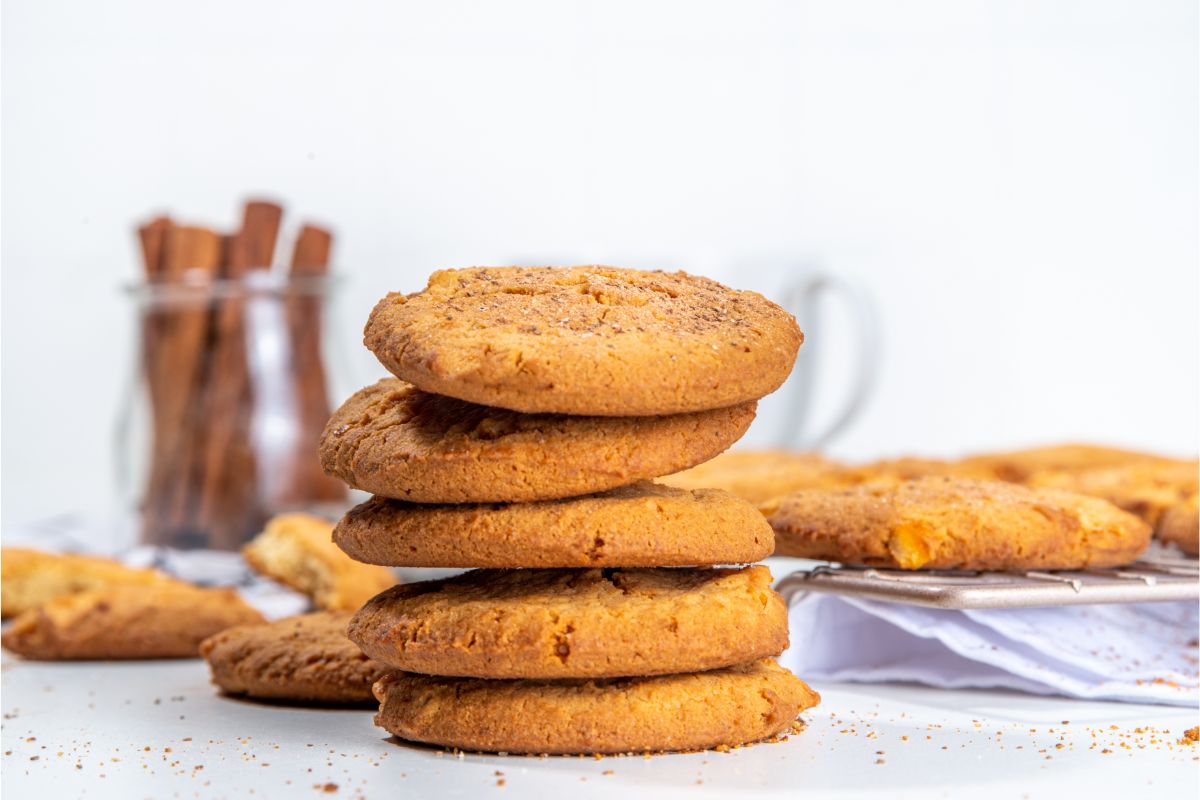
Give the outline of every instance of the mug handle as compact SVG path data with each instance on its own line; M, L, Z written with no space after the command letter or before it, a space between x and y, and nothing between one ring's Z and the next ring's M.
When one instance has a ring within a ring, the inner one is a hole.
M786 308L793 313L806 331L806 340L791 376L784 388L788 393L783 426L775 440L781 446L796 449L817 450L825 446L845 429L857 416L874 388L880 349L880 337L875 304L867 293L850 282L827 273L817 273L805 277L791 285L784 295ZM850 311L857 338L856 368L845 400L831 421L821 430L809 433L805 427L811 427L810 416L820 348L820 309L825 296L839 299Z

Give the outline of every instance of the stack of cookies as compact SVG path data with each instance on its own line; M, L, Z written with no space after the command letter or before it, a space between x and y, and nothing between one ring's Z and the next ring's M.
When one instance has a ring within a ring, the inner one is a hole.
M709 460L741 437L753 419L757 399L778 387L789 373L802 336L790 314L757 294L734 291L704 278L601 267L570 268L477 268L436 272L422 293L389 295L374 309L366 329L366 344L396 377L364 388L335 412L321 440L320 455L326 472L376 496L350 512L335 529L334 542L358 561L387 566L472 568L453 578L396 586L372 598L350 621L349 636L371 659L394 670L376 683L377 723L400 738L465 749L521 753L600 753L682 750L738 745L778 735L819 697L771 659L788 646L786 609L765 566L733 567L767 557L774 547L772 528L752 505L722 490L672 488L650 481Z

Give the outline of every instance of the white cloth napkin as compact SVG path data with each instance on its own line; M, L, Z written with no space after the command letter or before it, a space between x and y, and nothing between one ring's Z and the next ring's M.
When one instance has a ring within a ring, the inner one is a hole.
M779 661L806 680L869 682L906 681L952 688L1006 688L1039 694L1145 703L1194 706L1200 701L1197 642L1200 613L1195 603L1119 604L995 610L943 610L829 595L809 594L790 609L791 647Z

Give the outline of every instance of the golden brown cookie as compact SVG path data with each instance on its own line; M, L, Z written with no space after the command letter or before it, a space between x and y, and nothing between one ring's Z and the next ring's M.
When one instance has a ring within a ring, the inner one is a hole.
M333 524L319 517L295 513L276 516L268 522L263 532L243 548L243 553L250 566L258 572L309 596L318 609L354 611L369 599L397 582L391 571L385 568L359 563L346 556L332 541Z
M19 615L56 597L90 590L127 585L140 586L175 582L172 578L155 570L130 568L113 560L88 556L55 554L27 548L5 547L0 551L0 615L5 619Z
M27 658L45 660L189 658L198 655L200 642L210 636L231 626L263 622L263 618L231 589L203 589L181 584L115 587L60 596L20 615L3 635L4 647Z
M1198 497L1194 495L1189 498L1166 509L1159 519L1155 534L1157 539L1177 546L1186 553L1193 556L1200 554L1200 513L1198 513Z
M992 477L988 470L951 461L910 457L883 460L854 465L836 462L814 453L773 450L736 450L725 452L695 467L660 479L662 483L683 488L698 488L702 486L725 489L754 504L764 513L768 513L776 500L787 494L806 489L826 489L847 488L867 483L894 483L926 476L943 475L982 478Z
M635 567L733 564L759 561L773 552L773 531L753 506L726 492L708 489L690 491L643 482L593 496L527 503L468 505L416 504L376 497L354 508L336 527L333 540L353 559L373 564L413 567Z
M1014 482L1022 482L1034 473L1049 470L1074 470L1126 464L1134 462L1161 460L1158 456L1144 452L1087 444L1060 444L998 453L982 454L962 459L959 464L966 468L989 470L996 479Z
M683 751L747 744L785 733L801 712L820 703L820 695L771 659L709 672L587 681L484 680L434 677L400 672L388 674L374 686L381 705L375 724L403 739L468 750L509 753L582 754Z
M780 496L802 489L845 485L844 466L815 453L774 450L735 450L723 453L710 460L682 472L663 477L660 482L668 485L686 489L713 488L726 490L757 506L768 502Z
M1166 509L1181 503L1200 492L1200 464L1194 462L1162 460L1138 461L1120 465L1071 470L1047 470L1032 474L1025 482L1027 486L1057 488L1103 498L1155 526Z
M601 266L564 267L481 267L434 272L424 290L410 295L391 293L374 308L365 331L365 344L393 374L427 391L485 405L532 413L559 413L596 416L635 416L677 414L743 404L771 393L788 377L803 337L792 315L757 293L732 290L714 281L681 273L650 272Z
M919 457L890 458L847 467L840 477L846 487L867 483L893 483L927 477L938 477L947 476L988 480L995 479L993 471L986 467L956 461Z
M398 586L371 600L352 620L347 634L372 658L397 669L427 674L468 677L557 679L649 675L719 668L779 654L788 644L787 613L781 597L771 589L771 575L765 566L737 569L478 570L447 579Z
M945 477L930 477L894 484L871 484L844 490L798 492L784 498L768 518L776 532L776 554L850 563L900 568L1001 570L1101 568L1125 564L1136 559L1148 544L1150 529L1143 521L1100 499L1052 489L1034 489L1014 484Z
M738 439L754 419L755 402L717 410L657 417L584 417L525 414L481 406L425 392L397 379L385 379L356 393L334 413L323 434L319 448L323 469L354 487L385 497L428 503L528 502L589 494L674 472L711 458Z
M213 682L227 694L300 703L341 704L363 704L372 701L371 686L389 670L365 656L346 636L346 629L351 616L349 612L323 611L286 618L267 624L237 626L223 631L201 643L200 653L209 663Z

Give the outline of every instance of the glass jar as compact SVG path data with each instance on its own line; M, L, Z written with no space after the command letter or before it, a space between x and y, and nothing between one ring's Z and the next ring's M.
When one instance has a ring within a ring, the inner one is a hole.
M255 535L269 516L290 509L337 515L351 502L345 485L321 472L316 451L319 436L331 412L331 397L341 399L352 388L340 373L345 360L330 356L328 313L336 279L324 276L285 276L254 269L241 278L216 280L194 271L168 283L140 284L128 287L138 318L137 368L129 382L118 427L117 486L128 507L137 509L141 544L179 548L235 549Z

